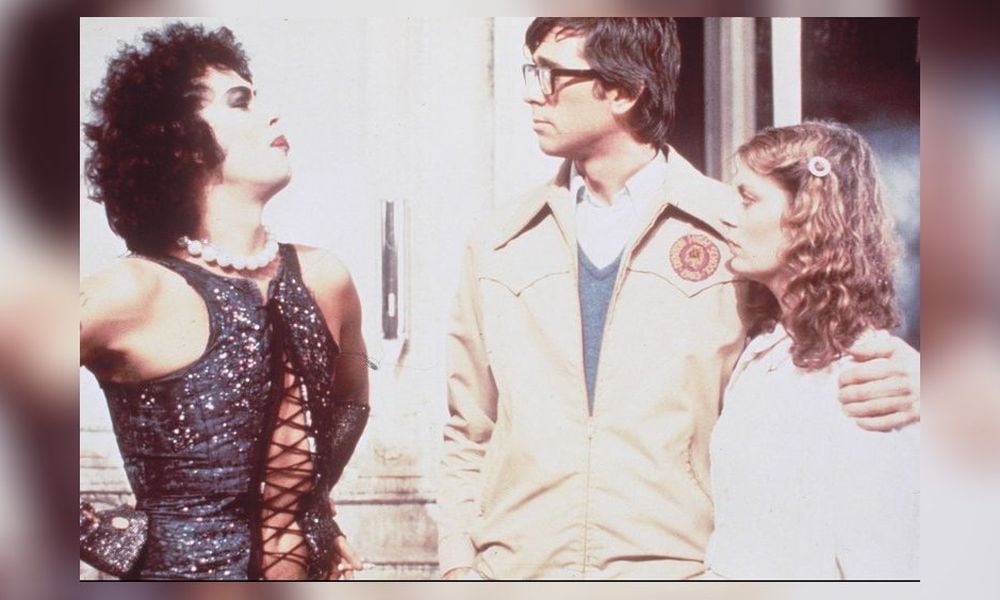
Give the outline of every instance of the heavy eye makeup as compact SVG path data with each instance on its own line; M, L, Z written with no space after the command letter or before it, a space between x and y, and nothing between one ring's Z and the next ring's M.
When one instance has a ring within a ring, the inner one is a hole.
M229 90L226 95L227 105L233 108L248 109L254 95L252 91L246 87L240 86Z

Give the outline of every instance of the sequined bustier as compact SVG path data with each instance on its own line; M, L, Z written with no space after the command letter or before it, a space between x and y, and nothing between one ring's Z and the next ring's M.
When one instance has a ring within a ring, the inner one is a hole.
M263 305L257 285L251 280L219 275L178 258L151 258L182 276L205 299L211 333L204 354L188 367L154 380L131 384L102 382L119 447L138 508L149 515L148 541L134 576L145 579L200 579L327 578L336 556L332 543L337 531L328 497L355 446L367 419L366 404L334 402L334 366L340 353L319 308L304 284L294 246L281 244L281 262Z

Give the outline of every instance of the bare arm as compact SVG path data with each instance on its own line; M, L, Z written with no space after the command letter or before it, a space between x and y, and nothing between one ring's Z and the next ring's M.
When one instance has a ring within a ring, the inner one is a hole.
M100 305L100 301L95 301L93 283L85 280L81 283L80 300L80 365L86 365L92 362L95 356L103 347L107 337L107 332L110 319L106 309Z
M358 413L361 406L366 412L369 401L368 363L366 346L362 334L362 310L358 293L348 270L333 254L320 249L300 246L298 250L307 286L314 290L314 295L337 343L340 351L334 363L334 384L333 397L336 411L340 411L335 421L333 461L336 465L336 480L352 455L363 430L368 412ZM363 570L363 560L344 535L340 534L333 541L337 556L331 570L329 579L353 579L355 572Z
M126 259L110 268L82 280L80 286L80 364L94 370L107 353L115 349L117 342L145 318L150 298L154 294L157 284L156 278L137 261Z
M354 284L346 270L338 288L337 304L341 309L341 316L339 338L341 353L337 360L336 368L334 398L338 402L369 404L368 360L366 346L362 334L362 313L361 304Z
M368 404L369 393L367 348L362 334L362 306L349 270L334 254L323 249L301 245L296 245L306 286L311 290L330 328L330 332L338 344L340 352L334 364L334 400L338 403Z

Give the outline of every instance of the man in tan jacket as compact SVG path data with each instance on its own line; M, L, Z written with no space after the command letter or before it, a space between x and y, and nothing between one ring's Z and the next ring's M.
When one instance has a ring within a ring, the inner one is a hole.
M712 524L707 448L726 382L747 335L736 303L744 288L726 266L731 252L717 232L722 211L735 193L727 186L702 175L667 144L681 57L672 19L536 18L525 36L534 63L524 67L526 94L542 151L567 159L554 180L532 193L510 213L488 219L467 245L448 341L448 396L450 416L444 431L443 475L439 494L440 568L446 578L677 579L698 576ZM858 355L879 356L843 382L842 401L863 427L888 429L914 419L914 376L901 366L915 354L894 337Z

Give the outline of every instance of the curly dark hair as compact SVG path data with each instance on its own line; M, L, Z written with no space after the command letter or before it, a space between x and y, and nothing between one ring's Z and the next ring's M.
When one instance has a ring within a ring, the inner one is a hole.
M102 85L91 93L91 102L96 118L83 126L90 153L85 168L91 199L104 204L111 229L124 239L132 253L160 254L181 235L192 233L198 225L198 203L209 175L222 164L224 156L209 126L197 114L202 99L195 81L210 67L230 70L251 81L247 56L231 31L223 26L210 32L200 25L173 23L160 30L144 32L141 46L124 44L110 62Z
M632 134L641 142L651 144L666 154L669 134L675 117L675 101L681 65L681 52L676 23L672 18L626 18L545 17L534 19L525 33L525 45L533 53L550 33L570 35L582 35L584 39L584 57L598 74L598 80L604 87L617 88L638 100L625 116L625 122Z
M772 178L793 196L782 218L782 227L789 233L790 243L781 256L793 272L784 292L785 315L780 314L778 301L762 285L754 284L750 295L751 333L772 329L779 317L794 342L791 349L794 364L805 369L822 368L841 356L866 329L893 329L900 323L892 274L899 255L899 244L885 201L873 151L861 135L845 125L830 121L809 121L798 125L764 129L736 151L742 163L757 173ZM825 157L832 167L826 176L816 176L807 167L811 157Z

